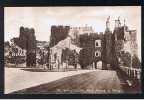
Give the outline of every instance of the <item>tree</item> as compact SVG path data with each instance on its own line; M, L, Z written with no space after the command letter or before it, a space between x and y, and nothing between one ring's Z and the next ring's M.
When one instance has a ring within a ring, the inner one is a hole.
M4 42L4 46L6 46L10 47L10 45L9 41L5 41L7 42Z
M138 59L137 55L134 55L132 58L132 64L133 68L140 68L141 64L139 58Z
M131 54L128 52L124 53L121 55L121 58L123 62L124 66L129 67L131 67Z
M39 54L40 56L40 58L38 62L41 66L42 65L45 63L45 56L44 58L45 54L44 56L44 51L40 50Z
M50 65L50 48L47 48L46 59L46 65L49 69Z
M18 59L17 56L18 52L18 48L17 48L14 46L12 46L12 51L14 54L14 56L12 58L14 61L16 67L17 65L18 61L17 63Z
M92 51L90 48L85 48L81 50L79 56L79 62L81 66L82 69L86 69L88 65L92 64L93 60Z

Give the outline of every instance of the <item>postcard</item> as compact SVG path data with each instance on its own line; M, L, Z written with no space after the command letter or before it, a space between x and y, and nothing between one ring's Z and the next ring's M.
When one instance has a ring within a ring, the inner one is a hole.
M128 93L133 94L138 94L142 92L141 87L141 16L141 6L66 6L60 7L54 6L56 7L4 7L4 60L5 65L4 68L4 80L4 93L7 94L124 94Z

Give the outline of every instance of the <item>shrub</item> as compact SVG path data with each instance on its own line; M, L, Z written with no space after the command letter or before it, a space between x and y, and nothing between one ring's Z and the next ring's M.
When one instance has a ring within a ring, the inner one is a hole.
M139 68L141 66L139 58L138 59L137 55L134 55L132 58L132 64L133 68Z
M80 64L82 69L86 69L88 65L92 64L93 58L92 54L92 50L88 48L85 48L81 50L79 56L79 64Z

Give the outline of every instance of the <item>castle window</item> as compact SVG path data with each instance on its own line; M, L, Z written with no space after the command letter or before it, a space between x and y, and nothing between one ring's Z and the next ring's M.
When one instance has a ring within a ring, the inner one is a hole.
M96 56L98 56L99 55L96 51Z
M101 47L101 40L95 40L95 47Z
M98 46L98 42L96 42L96 46Z
M99 57L101 55L100 51L95 51L95 57Z

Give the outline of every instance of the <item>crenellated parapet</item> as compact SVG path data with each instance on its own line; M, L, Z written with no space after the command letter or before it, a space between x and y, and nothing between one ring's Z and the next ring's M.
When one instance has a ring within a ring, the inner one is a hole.
M54 25L52 27L51 25L51 30L50 43L51 48L52 47L58 43L60 41L65 39L68 35L70 28L70 26L66 26L58 25L59 26Z

